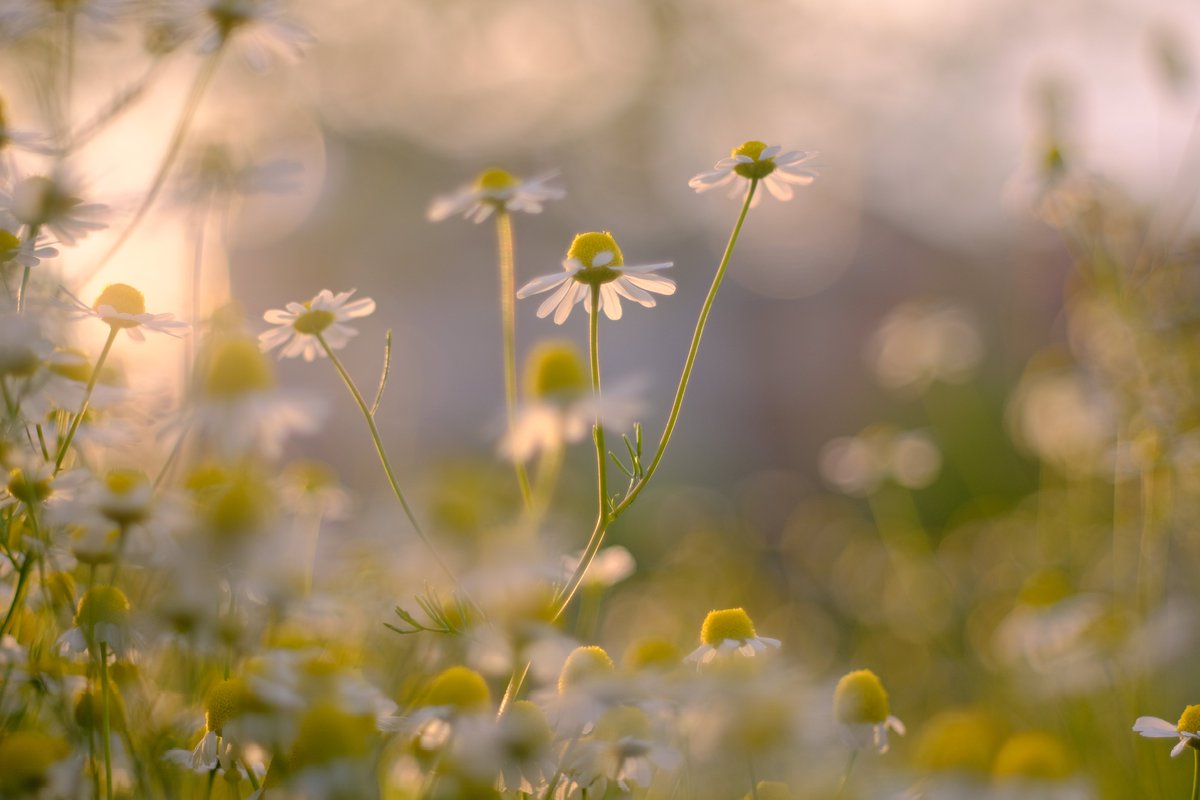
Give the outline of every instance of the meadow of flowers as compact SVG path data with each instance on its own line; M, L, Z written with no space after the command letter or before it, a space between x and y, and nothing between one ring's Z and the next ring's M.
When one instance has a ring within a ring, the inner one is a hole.
M1149 201L1090 167L1073 140L1061 84L1042 87L1027 162L1007 184L1014 212L1052 251L1046 318L1001 348L992 310L941 291L913 291L870 320L853 367L874 382L878 402L828 392L815 401L833 416L788 407L782 417L823 440L780 466L790 433L764 403L758 446L738 441L754 412L716 408L766 379L783 387L848 352L829 332L757 352L720 321L729 299L768 319L732 276L828 241L799 221L800 203L844 167L845 141L745 132L692 165L665 158L663 197L614 198L573 182L588 170L550 162L536 140L514 157L527 171L494 166L505 148L482 140L519 117L482 113L463 131L421 90L440 76L395 75L347 58L356 41L331 10L273 0L0 0L0 400L0 798L734 799L1200 798L1200 544L1192 524L1200 507L1200 253L1193 230L1196 143L1188 143L1162 197ZM443 159L350 205L306 174L319 159L281 155L280 142L301 129L337 130L372 101L329 91L350 64L374 76L379 104L403 84L431 130L446 124ZM445 70L447 93L471 70L471 36L438 38L459 14L504 12L419 0L375 7L377 25L394 15L459 61ZM313 236L339 214L374 222L388 271L355 268L371 251L357 235ZM1185 93L1190 64L1170 37L1156 41L1163 82ZM505 56L556 80L573 60L517 47ZM272 227L263 210L294 210L292 228L239 252L238 236ZM471 280L434 280L422 263L471 262ZM463 409L489 409L468 436L447 436ZM685 31L686 4L647 3ZM285 82L310 57L324 58L299 89ZM542 0L514 0L510 8L555 15ZM568 2L589 34L597 8ZM301 125L289 109L306 103L320 112ZM593 177L624 163L603 153ZM654 49L629 37L630 59ZM827 419L858 421L824 432Z

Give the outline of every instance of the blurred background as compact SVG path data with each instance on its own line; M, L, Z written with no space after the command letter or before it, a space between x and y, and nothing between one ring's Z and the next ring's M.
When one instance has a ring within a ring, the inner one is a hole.
M186 314L186 272L201 225L224 245L204 248L207 312L233 297L257 331L263 310L349 287L379 303L344 359L364 387L379 375L385 331L394 331L392 378L377 419L402 476L438 527L462 537L478 536L491 509L513 507L512 475L495 453L504 418L494 233L489 224L426 221L428 203L495 165L526 177L556 170L567 198L516 220L517 284L557 269L576 232L612 230L630 264L671 260L678 294L600 327L603 370L609 385L628 379L643 389L647 440L657 442L699 308L739 207L720 192L696 195L686 183L746 139L819 152L820 178L785 204L767 198L751 213L706 335L677 434L655 485L611 533L641 565L596 621L598 639L622 644L664 628L690 632L707 608L742 605L817 680L868 663L886 679L899 715L916 722L949 707L1016 707L1004 725L1055 730L1107 797L1132 797L1128 776L1140 770L1146 792L1185 785L1160 743L1135 742L1127 730L1138 713L1173 716L1200 691L1183 666L1195 652L1195 598L1183 570L1200 546L1190 532L1193 388L1180 375L1147 379L1160 406L1120 382L1129 363L1191 364L1194 211L1200 10L1189 0L905 0L745 0L346 0L293 3L291 12L318 39L299 63L258 71L235 59L223 62L187 136L181 172L214 142L245 160L296 162L294 193L234 196L222 214L199 218L165 194L127 247L97 275L89 270L112 240L100 234L67 255L65 274L87 298L115 279L144 287L152 310ZM149 101L101 135L74 167L120 220L131 215L167 141L196 66L183 55L163 63ZM321 398L329 412L319 434L289 443L289 455L321 456L371 505L385 489L360 422L327 364L281 363L281 383ZM1177 533L1180 562L1162 559L1157 598L1134 586L1127 612L1115 613L1094 594L1124 592L1127 563L1126 528ZM565 549L582 547L589 523L592 457L586 442L574 449L553 522ZM78 75L77 102L86 106L136 78L139 67L110 54L142 47L136 32L119 29L87 46L105 52L101 67ZM1134 263L1150 239L1182 258L1166 284L1104 282L1079 264ZM557 326L518 302L518 359L547 336L587 343L584 314ZM4 58L3 75L13 127L35 117L21 58ZM1176 442L1176 492L1149 512L1145 464L1161 463ZM126 362L161 383L161 344ZM1149 354L1121 350L1150 332ZM1088 694L1119 685L1110 707Z

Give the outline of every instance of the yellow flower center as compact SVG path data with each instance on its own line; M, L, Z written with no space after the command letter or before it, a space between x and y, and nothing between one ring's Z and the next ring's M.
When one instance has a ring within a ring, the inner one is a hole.
M1189 705L1184 710L1177 724L1177 730L1181 733L1200 733L1200 705Z
M922 735L917 745L915 760L923 769L933 771L949 771L960 770L987 773L991 767L1003 733L999 721L986 712L973 710L953 710L936 714L923 728Z
M94 690L89 689L80 694L76 702L73 713L76 722L83 730L91 730L99 726L103 717L103 693L98 688ZM109 723L111 729L121 731L125 729L126 719L125 705L116 684L110 680L109 685Z
M211 6L207 9L207 14L213 22L219 33L222 41L227 40L236 29L250 21L251 17L242 10L241 5L237 0L226 0Z
M771 157L760 161L760 157L767 146L764 142L750 140L732 150L732 156L746 156L754 160L750 163L740 163L734 167L734 172L748 179L762 179L775 170L775 163Z
M296 486L306 493L312 493L337 486L337 477L329 467L321 462L309 460L296 460L288 464L283 472L288 482Z
M35 796L48 784L50 768L57 762L69 755L70 749L64 740L35 731L19 729L0 740L0 796L7 797Z
M716 610L709 612L703 623L701 631L701 643L716 647L724 640L746 641L756 636L755 628L750 618L742 608Z
M115 469L109 471L104 477L105 484L112 497L110 502L102 502L99 509L106 518L119 525L127 525L142 521L147 516L149 496L144 496L145 502L133 504L130 497L137 489L150 486L148 478L142 471L130 469Z
M146 309L143 294L136 289L126 284L117 283L107 286L95 300L93 307L98 313L102 306L108 306L119 314L134 315L144 314ZM140 322L132 320L115 318L103 318L112 328L130 328L139 326Z
M340 759L362 758L370 752L372 740L375 734L375 726L373 716L369 714L351 714L330 704L320 704L309 709L300 720L298 734L288 759L289 766L300 768L328 763Z
M143 485L147 482L147 477L142 471L130 469L115 469L109 471L104 477L105 485L113 495L124 495L128 494L137 487Z
M680 657L679 648L672 642L666 639L658 638L648 638L636 642L625 655L624 662L627 667L634 669L672 669L679 665Z
M997 754L993 770L994 775L999 778L1012 777L1032 778L1047 781L1056 781L1068 778L1073 772L1070 758L1064 746L1056 737L1044 732L1031 731L1016 734L1009 738Z
M6 230L0 229L0 263L6 263L12 259L17 255L20 245L20 241L18 237L12 233ZM3 140L0 138L0 148L3 144Z
M59 354L66 353L72 356L71 360L58 359L47 363L47 367L52 373L72 381L86 384L90 379L93 371L84 354L80 351L74 349L59 350Z
M231 678L219 682L210 689L205 700L205 717L206 729L220 735L225 725L244 711L249 693L248 687L241 678Z
M269 390L275 386L275 378L271 364L254 341L242 338L225 340L217 345L212 354L203 386L205 396L215 399L230 399Z
M317 309L319 310L310 310L299 316L293 323L293 327L297 332L308 335L317 335L325 330L337 320L333 312Z
M567 398L580 395L588 389L588 380L583 361L575 345L567 341L540 342L528 356L525 370L527 395L536 400Z
M594 735L599 739L613 741L626 737L645 739L650 738L650 723L644 711L635 706L617 706L605 711L596 724Z
M889 705L888 696L880 680L872 671L864 669L851 672L842 677L835 690L834 703L835 716L838 721L845 724L877 724L885 722L889 714Z
M75 622L88 638L92 637L96 625L103 624L122 626L128 625L131 605L124 593L114 586L97 585L88 590L79 601L76 612Z
M569 655L564 664L558 682L558 687L560 694L596 678L612 674L615 669L613 661L604 649L598 646L585 646L577 648Z
M444 671L437 676L430 685L426 705L433 706L450 706L459 711L483 711L489 709L491 704L490 691L484 679L478 672L462 666L455 666Z
M506 193L519 185L518 179L504 169L492 168L481 173L476 180L475 185L476 189L482 192L493 194Z
M39 477L25 473L21 468L15 468L10 471L7 486L9 493L15 498L28 506L37 505L52 494L51 482L49 477Z
M611 234L606 231L577 234L567 252L567 259L577 260L585 268L574 275L575 280L596 287L614 280L621 275L616 268L623 265L623 254ZM601 256L610 256L605 263L597 264L596 260L605 261Z

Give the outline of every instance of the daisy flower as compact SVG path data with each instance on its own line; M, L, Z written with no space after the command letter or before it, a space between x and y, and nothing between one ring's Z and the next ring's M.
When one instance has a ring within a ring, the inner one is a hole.
M437 222L459 214L476 223L481 223L495 211L520 211L540 214L544 201L561 199L566 193L560 188L548 186L547 182L556 177L558 172L550 172L523 181L503 169L493 168L482 172L475 181L451 193L439 196L433 201L427 212L427 219Z
M131 624L131 606L125 594L118 588L107 585L95 585L84 593L78 604L75 617L75 626L64 633L59 640L60 647L67 653L80 653L92 651L100 644L105 644L119 658L129 653L135 642L135 636Z
M1178 722L1174 724L1160 718L1148 716L1138 717L1132 730L1147 738L1179 738L1171 753L1171 757L1177 757L1189 746L1200 749L1200 705L1189 705L1184 710Z
M718 161L712 170L699 173L689 181L689 186L699 193L732 184L729 197L744 197L749 190L749 185L743 187L736 179L740 177L750 181L761 181L772 196L781 201L790 200L793 196L792 185L809 185L815 180L817 173L809 163L818 155L815 151L795 151L781 152L782 148L778 145L768 146L762 142L751 140L733 149L730 157ZM750 205L756 206L761 196L756 194Z
M301 356L310 363L319 355L326 356L322 342L330 349L342 349L358 332L342 323L372 314L377 306L371 298L363 298L347 303L354 289L334 295L325 288L313 299L304 303L289 302L285 310L273 309L264 313L263 319L275 327L258 335L260 347L266 352L281 346L280 358Z
M684 659L688 663L694 662L698 665L707 664L718 658L735 654L747 657L752 657L763 653L768 647L779 648L781 644L778 639L758 636L751 619L742 608L709 611L702 625L701 634L701 645Z
M888 731L904 735L906 731L904 724L897 718L889 714L889 702L888 695L877 675L867 668L850 672L840 679L834 692L834 716L848 744L856 750L872 745L881 753L888 752Z
M521 299L536 294L552 291L551 295L538 307L537 316L542 319L554 311L554 323L561 324L566 320L573 306L588 297L591 289L600 293L600 309L613 321L622 317L621 297L626 298L648 308L657 304L650 292L669 296L675 293L675 282L650 273L673 266L671 262L634 266L624 265L622 252L609 231L577 234L562 263L563 272L535 278L517 291L517 297Z
M0 192L0 206L30 231L50 230L62 244L73 245L89 233L106 227L105 223L100 222L95 218L108 210L103 204L85 203L77 195L70 178L60 171L48 176L33 176L18 180L9 192Z
M21 266L30 268L38 266L42 259L52 258L58 256L58 250L53 247L38 244L36 240L22 240L8 230L0 229L0 265L12 262ZM37 240L43 240L43 236L39 234Z
M189 327L187 323L174 319L174 315L169 313L154 314L146 313L144 294L126 283L109 284L98 296L92 306L88 306L69 292L63 290L74 304L71 318L78 319L93 317L109 325L113 332L124 329L132 340L140 342L145 340L142 328L179 338L180 332Z
M167 28L189 33L199 40L198 52L205 54L213 53L232 43L252 69L263 71L272 55L289 62L298 60L304 49L315 41L310 32L286 16L279 0L181 0L170 12L165 24Z

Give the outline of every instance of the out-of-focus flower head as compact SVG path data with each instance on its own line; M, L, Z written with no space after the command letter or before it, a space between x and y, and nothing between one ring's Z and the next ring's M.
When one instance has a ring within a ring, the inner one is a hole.
M189 328L188 324L176 319L172 313L151 314L146 312L145 297L140 291L125 283L109 284L97 297L93 304L89 306L65 290L74 307L72 313L73 318L80 319L89 317L97 319L110 326L113 331L124 330L133 341L141 342L145 340L143 329L166 334L177 338Z
M848 745L855 749L873 747L883 754L889 749L888 736L889 731L904 735L905 727L901 721L889 713L889 697L878 676L870 670L864 669L849 672L839 680L834 693L834 716Z
M878 425L869 427L853 437L839 437L828 442L819 453L819 464L822 477L839 490L853 496L866 496L875 492L884 481L891 480L904 488L919 489L928 486L936 479L942 464L941 452L930 436L922 431L899 431L889 426Z
M888 314L870 340L865 354L878 380L884 387L904 393L921 394L936 382L963 383L972 378L984 352L982 336L974 316L966 309L956 304L942 301L914 301L900 304Z
M730 156L717 162L713 170L699 173L689 181L689 186L699 193L729 185L733 185L729 196L744 198L750 187L750 181L760 181L775 198L781 201L791 200L794 195L792 185L810 185L818 174L811 163L818 154L814 151L794 151L782 152L782 147L778 145L767 146L764 142L750 140L732 149ZM756 192L751 204L756 206L762 195ZM742 185L738 178L743 179L748 183Z
M758 636L751 618L742 608L709 611L703 622L700 635L701 645L686 657L686 661L695 663L699 666L708 664L717 659L731 656L753 657L764 653L768 647L779 648L781 644L778 639Z
M492 168L481 173L475 181L448 194L439 196L431 203L427 213L428 220L438 222L459 214L476 223L482 222L497 211L507 212L518 211L532 214L541 212L545 201L561 199L566 191L546 184L557 176L557 172L545 173L536 177L523 180L502 169Z
M97 220L108 209L104 205L84 202L78 194L74 179L60 167L49 175L37 175L17 180L10 191L0 190L0 209L7 212L28 231L51 231L61 244L72 245L92 232L105 228L106 224Z
M288 62L296 62L314 39L311 33L286 15L281 0L179 0L167 10L167 17L157 27L167 31L174 31L173 37L198 39L198 52L210 54L227 47L235 48L254 70L265 70L273 56Z

